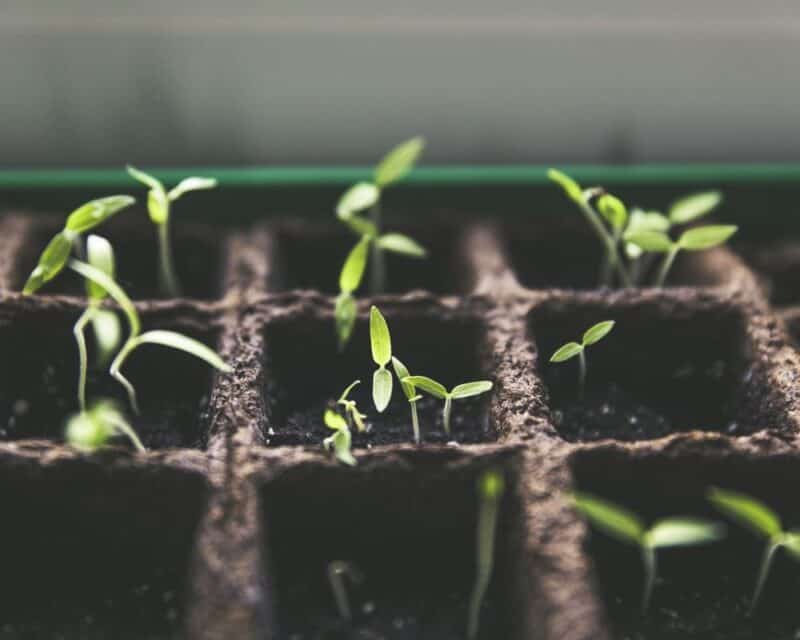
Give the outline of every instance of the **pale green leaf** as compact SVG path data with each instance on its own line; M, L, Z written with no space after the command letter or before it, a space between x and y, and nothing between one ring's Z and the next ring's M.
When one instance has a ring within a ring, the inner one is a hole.
M382 188L392 183L399 181L409 173L416 163L425 146L425 140L421 137L414 137L393 148L379 163L375 171L375 182L378 187Z
M610 320L597 323L585 332L582 339L584 347L598 342L611 332L615 325L615 321Z
M130 326L131 337L138 336L140 329L140 322L138 314L131 300L119 285L105 273L88 264L73 259L68 262L70 268L78 273L85 278L92 281L105 289L108 294L113 298L122 309L126 316Z
M87 239L87 263L98 269L113 279L115 278L115 261L113 249L109 241L101 236L91 235ZM90 298L96 300L101 300L106 297L107 293L104 289L90 280L87 280L87 293Z
M373 401L377 411L382 412L386 409L391 399L393 384L393 378L391 374L388 370L381 366L373 373Z
M693 251L709 249L720 245L724 243L737 231L737 227L733 225L710 225L708 226L698 227L687 230L681 236L678 243L682 249Z
M674 224L684 224L695 220L708 214L720 204L722 200L722 194L718 191L708 191L687 196L678 200L671 205L669 212L669 219Z
M575 493L574 498L574 503L577 509L597 528L622 541L639 545L643 544L645 533L645 528L643 523L635 514L624 508L609 501L582 493Z
M794 531L790 531L783 535L781 539L781 544L790 554L795 560L800 560L800 532Z
M372 207L378 202L380 195L380 191L375 184L368 182L359 182L349 188L340 198L336 207L336 213L339 218L343 220L348 220L356 213Z
M166 193L161 189L152 189L148 194L147 206L149 215L153 223L158 224L165 224L169 218L170 208L170 202Z
M358 463L351 452L352 442L352 437L349 429L340 430L333 435L333 446L336 458L342 463L349 466L354 466Z
M93 200L83 205L70 214L65 225L65 229L80 234L97 226L118 212L134 204L135 199L127 195L115 195Z
M169 201L175 201L186 193L191 191L204 190L215 188L218 183L215 178L195 177L189 177L181 181L181 182L167 193Z
M719 523L693 518L669 518L657 522L645 533L645 543L649 546L655 548L700 545L720 540L725 534L725 527Z
M23 294L33 294L46 283L56 277L63 269L69 258L76 235L70 232L62 231L54 236L50 241L40 257L37 265L24 285Z
M414 375L403 378L402 381L412 385L415 387L423 390L437 398L442 399L446 399L449 395L446 387L438 382L426 376Z
M130 165L126 167L128 173L135 179L147 186L149 189L165 191L163 184L155 177Z
M357 290L361 283L366 267L368 258L370 239L364 236L353 248L348 255L341 271L339 280L340 290L344 293L351 293Z
M619 232L625 228L628 218L628 213L625 204L614 195L606 193L600 196L597 201L597 208L603 217L608 221L612 228Z
M111 426L99 419L92 411L86 411L71 416L67 422L65 438L69 445L83 452L91 453L106 445L113 434Z
M338 413L330 409L326 409L324 416L324 422L327 427L333 430L348 430L347 420Z
M427 253L426 249L409 237L399 233L387 233L377 238L376 243L381 249L413 257L426 257Z
M336 298L335 309L335 319L337 335L340 348L344 347L351 337L355 324L357 312L357 307L355 299L348 293L342 293Z
M493 382L484 380L485 381L477 381L460 384L454 387L450 393L450 396L454 399L462 399L482 394L491 390L493 386Z
M550 358L550 362L556 363L568 360L580 354L583 350L583 346L575 342L569 342L560 347Z
M631 233L639 231L648 231L665 232L669 231L671 224L668 218L659 212L655 211L646 211L636 208L631 211L628 227L627 225L625 236L626 238Z
M414 386L403 380L411 375L405 365L397 358L393 356L392 359L392 363L395 374L401 382L401 387L405 396L409 401L416 396L416 392Z
M388 364L391 359L392 354L391 345L391 339L388 326L385 319L377 307L372 306L370 312L370 337L372 356L375 363L380 366L384 366Z
M355 215L343 221L351 229L359 236L373 238L377 235L377 229L374 223L368 220L362 218L356 215Z
M673 248L674 244L670 238L666 233L654 231L637 231L629 234L625 234L625 240L637 246L644 251L651 252L670 252Z
M782 524L778 515L762 502L744 494L712 487L708 493L708 498L716 508L752 531L771 539L779 536L782 532Z
M550 180L558 184L564 191L569 198L579 204L583 204L584 198L582 190L578 183L564 173L552 168L547 171L547 175Z
M199 341L179 333L171 331L159 330L153 330L139 335L136 341L139 344L155 344L182 351L194 356L206 362L213 367L226 373L232 372L232 368L223 361L217 353Z
M101 364L108 362L121 345L122 339L122 328L119 317L114 311L103 309L98 309L92 314L91 321L93 331L98 348L98 358Z

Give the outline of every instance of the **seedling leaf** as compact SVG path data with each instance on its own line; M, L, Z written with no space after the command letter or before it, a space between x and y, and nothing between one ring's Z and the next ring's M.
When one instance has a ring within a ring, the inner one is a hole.
M67 263L72 250L73 242L76 236L73 232L62 231L53 237L41 255L38 263L26 282L23 289L23 294L28 295L34 293L46 283L58 275Z
M160 190L164 191L164 186L158 179L153 176L142 171L131 165L126 166L127 172L135 179L153 190Z
M93 313L91 319L92 326L95 338L98 348L98 358L100 363L104 364L108 362L118 348L122 340L122 329L119 318L114 311L105 309L96 309Z
M773 539L782 534L782 524L778 515L763 503L744 494L712 487L708 494L709 499L715 507L755 533L764 536L769 539Z
M105 238L95 235L90 235L87 240L87 260L89 264L108 275L112 280L115 276L115 263L113 250L110 243ZM105 298L107 294L104 288L98 285L91 280L87 280L87 292L90 299L97 300L101 300Z
M204 190L215 188L218 184L216 178L196 177L187 177L167 193L169 201L175 201L186 193L191 191Z
M391 339L387 323L385 319L377 307L372 306L370 312L370 336L372 356L375 363L381 367L386 366L391 359Z
M617 232L621 232L625 228L628 218L628 214L627 209L623 202L611 194L604 194L598 198L597 207L601 214Z
M547 175L550 180L557 183L564 191L569 198L578 203L582 204L584 200L582 189L577 182L562 172L552 168L548 170Z
M97 226L118 212L134 203L136 199L127 195L115 195L93 200L83 205L71 213L67 219L64 230L76 233L82 233Z
M410 373L403 363L397 358L393 356L392 359L392 363L395 374L401 382L401 387L406 398L410 401L415 397L416 393L414 385L407 382L405 382L405 378L409 377Z
M425 142L422 137L415 137L400 144L390 151L377 165L374 176L376 185L381 188L398 181L407 175L416 163L424 148Z
M378 200L380 196L380 191L375 184L368 182L359 182L349 188L340 198L337 204L336 211L338 217L342 220L346 221L351 219L354 214L369 208L373 206Z
M339 282L341 291L345 293L349 294L357 290L361 283L367 264L368 254L370 239L365 236L353 247L344 263L340 276Z
M326 409L324 416L324 421L327 427L333 430L339 431L340 430L348 430L347 420L338 413L330 409Z
M679 246L683 249L692 251L709 249L722 244L728 240L737 230L736 225L711 225L690 229L684 232L681 236L678 242Z
M783 547L786 549L795 560L800 560L800 533L792 531L785 533L782 542Z
M693 221L708 214L722 202L722 194L718 191L709 191L690 195L682 198L674 202L671 206L669 212L669 219L674 224L685 224Z
M217 353L202 343L185 335L171 331L159 330L153 330L140 335L136 338L137 344L154 344L168 347L185 352L207 362L211 366L225 373L230 373L233 369L223 361Z
M674 244L667 234L663 232L653 231L637 231L626 235L624 239L645 251L666 253L673 249Z
M687 518L669 518L656 523L646 532L646 543L653 548L657 548L694 545L709 543L724 538L725 528L721 524L699 519Z
M157 225L164 225L168 221L170 209L168 194L162 189L153 189L148 192L148 212L153 223Z
M344 347L348 341L352 333L355 323L357 311L357 306L355 300L350 293L343 292L336 298L335 310L336 329L340 348Z
M482 394L491 390L493 385L492 381L477 381L460 384L454 387L450 393L450 396L454 399L462 399Z
M562 346L551 356L550 361L556 363L568 360L576 356L583 351L583 345L573 342L569 342Z
M413 257L425 257L427 253L426 249L410 237L399 233L388 233L377 238L376 243L382 249L401 254Z
M445 399L449 396L447 389L440 383L426 376L414 375L401 379L405 382L423 390L437 398L441 399Z
M373 374L373 399L376 409L379 413L384 411L388 405L391 399L393 384L393 379L391 373L383 367L379 367Z
M582 493L576 493L573 498L576 508L584 515L598 528L624 542L640 545L643 541L646 529L643 523L636 515L624 508L602 499Z
M611 332L615 325L615 321L608 320L610 321L604 321L596 324L587 330L584 334L582 339L584 347L598 342Z
M73 259L69 261L69 267L85 278L94 282L106 290L106 291L123 310L129 323L131 336L134 337L138 335L141 327L137 311L131 300L118 284L105 273L88 264Z
M350 384L342 393L339 399L339 402L343 402L347 400L349 394L352 390L354 388L360 384L360 380L356 380Z

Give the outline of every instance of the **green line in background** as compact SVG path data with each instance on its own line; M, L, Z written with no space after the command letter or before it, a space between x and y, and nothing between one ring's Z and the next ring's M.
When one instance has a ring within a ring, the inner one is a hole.
M648 164L624 166L598 165L552 165L568 173L581 182L589 184L661 184L684 183L720 184L725 183L775 183L800 182L800 164L789 163L745 164ZM346 185L356 181L371 179L371 169L364 167L262 167L242 168L202 167L153 170L149 167L142 167L169 184L191 175L215 176L225 187L258 187L327 186ZM546 165L471 165L467 166L434 166L417 168L402 184L410 186L533 185L547 183ZM139 185L122 169L94 169L34 170L0 170L0 189L61 188L125 188Z

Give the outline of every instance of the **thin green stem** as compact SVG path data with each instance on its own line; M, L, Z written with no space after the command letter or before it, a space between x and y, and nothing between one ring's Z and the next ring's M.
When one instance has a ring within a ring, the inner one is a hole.
M648 611L655 582L657 571L657 563L655 549L649 545L644 545L642 549L645 574L645 579L641 607L641 612L644 616Z
M372 295L378 295L384 292L386 285L386 271L385 256L383 250L379 247L377 242L374 239L371 243L372 261L372 265L370 273L370 290ZM371 210L371 220L375 228L376 240L381 234L381 202L379 198L373 206Z
M445 399L443 414L443 420L445 433L450 434L450 424L452 404L452 399L449 394Z
M481 501L476 532L476 561L477 573L470 599L467 629L467 640L473 640L478 636L481 606L486 594L491 578L493 566L495 540L499 506L499 497L483 497Z
M127 436L134 446L139 452L146 452L146 449L133 428L124 420L120 419L113 419L109 422L119 431L124 435Z
M159 273L160 285L164 293L171 297L178 297L180 294L180 285L174 265L169 228L169 218L162 223L157 225L159 249Z
M419 445L421 442L421 438L416 400L410 400L412 421L412 425L414 437L415 444Z
M617 272L622 286L629 287L631 284L629 276L620 258L617 245L614 240L605 227L598 215L587 201L584 198L580 203L580 208L590 225L603 243L606 249L607 259L613 269Z
M79 364L78 401L81 412L85 412L87 407L86 402L86 386L88 363L86 340L84 332L87 325L91 320L95 310L91 305L84 311L75 324L73 328L73 333L77 344L79 356Z
M656 287L663 287L665 283L668 274L680 249L679 245L675 245L665 256L659 271L655 284Z
M122 375L120 370L126 359L138 345L138 341L134 338L130 338L122 348L113 361L110 367L110 374L116 380L126 389L133 412L138 415L140 412L137 400L136 390L130 381Z
M771 564L775 553L782 546L780 542L770 541L766 547L763 554L754 591L749 609L749 615L753 614L763 591Z
M579 400L583 400L585 397L585 391L587 372L587 365L585 353L585 348L582 348L579 354L579 368L578 391Z

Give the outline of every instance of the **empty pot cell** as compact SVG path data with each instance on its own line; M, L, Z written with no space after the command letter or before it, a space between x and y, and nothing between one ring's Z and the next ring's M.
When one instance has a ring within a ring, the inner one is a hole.
M572 465L579 490L611 501L632 511L649 527L661 518L677 516L697 517L726 524L726 538L713 543L689 547L662 548L656 551L658 577L647 614L640 614L645 574L640 550L591 528L586 548L594 563L598 589L617 639L670 640L784 640L795 637L800 620L795 597L800 585L800 565L786 550L777 552L753 617L748 614L766 541L713 507L706 497L711 486L743 493L765 503L780 516L786 529L800 525L800 509L792 489L800 479L800 462L794 457L768 456L758 459L748 456L705 453L663 456L650 453L637 457L601 452L578 454Z
M662 437L677 431L704 430L738 434L775 426L769 422L780 418L763 414L757 398L765 396L757 387L760 378L752 373L756 363L749 360L749 343L744 327L745 321L737 309L725 305L699 308L655 302L612 306L602 303L546 304L532 311L530 326L538 351L538 371L547 386L553 421L562 437L573 442L613 438L623 440L643 440ZM562 362L549 362L558 347L570 341L582 342L583 333L597 322L615 320L614 330L599 342L585 347L587 377L583 398L580 392L578 356Z
M541 216L536 220L536 224L507 226L504 230L511 266L520 285L529 289L548 289L552 288L586 290L601 287L601 276L604 253L602 243L581 218L566 219ZM716 286L724 283L726 273L710 263L712 253L707 252L680 252L666 280L667 286ZM640 263L638 281L643 287L652 284L662 258L662 254L645 257Z
M359 319L350 342L343 352L338 350L332 318L306 315L271 324L266 331L266 373L267 441L273 445L319 445L331 432L322 422L325 409L333 405L345 388L355 380L362 380L349 396L367 416L365 434L354 430L352 443L357 447L413 441L410 406L390 365L394 380L391 403L383 413L377 413L372 400L372 376L376 367L371 356L368 323L365 318ZM391 332L393 352L406 366L411 374L428 375L449 388L463 382L492 378L485 365L485 337L483 323L473 318L431 315L388 314L386 318ZM495 435L487 417L491 393L453 401L450 436L445 433L443 423L443 401L422 393L423 398L417 403L422 441L427 442L443 442L454 440L463 443L473 443L494 439Z
M0 557L4 568L0 577L0 638L61 638L65 640L171 640L180 637L188 568L196 528L205 502L206 484L200 475L161 469L112 468L81 461L67 461L43 468L7 467L0 468L0 498L4 511L3 526L0 532Z
M771 301L774 305L783 306L792 305L800 303L800 239L787 239L783 240L778 237L771 237L759 243L743 244L736 247L748 264L757 272L765 286Z
M303 289L320 291L333 296L339 292L339 276L346 257L358 241L358 237L341 226L306 224L283 224L274 230L276 238L274 258L276 262L271 289L279 291ZM387 285L384 293L403 293L414 290L424 290L439 294L461 293L468 287L467 276L457 249L459 235L455 228L436 225L425 227L409 227L389 225L387 229L409 235L427 250L427 258L417 258L385 251ZM369 260L360 291L363 296L369 291L371 260Z
M62 441L65 423L69 415L78 411L77 391L79 368L77 346L71 331L82 310L76 306L75 311L25 310L0 326L0 341L6 361L14 364L0 369L0 438L7 440L42 438ZM108 374L108 365L98 365L91 327L86 330L90 366L87 387L87 402L101 398L117 399L146 448L201 447L205 440L207 425L206 411L212 382L212 372L207 364L185 353L154 345L144 345L135 351L123 367L123 373L136 387L142 415L134 415L130 409L124 389ZM214 331L197 331L188 319L159 319L153 327L146 313L142 318L144 330L154 328L180 331L215 348L216 336Z
M156 229L144 212L135 212L140 216L140 223L134 227L129 221L113 220L98 229L97 233L112 242L116 257L117 281L132 299L156 299L166 297L159 284L158 247ZM221 297L221 283L225 257L220 232L201 225L184 224L176 217L170 227L175 266L182 289L180 297L209 300ZM36 265L40 255L53 235L62 228L59 222L34 225L16 265L16 288L21 290L28 276ZM59 294L85 296L84 280L74 272L66 271L42 288L41 295Z
M352 640L364 638L379 640L462 640L465 636L469 599L476 575L477 465L449 464L443 455L422 463L393 465L378 461L368 472L309 464L284 473L268 483L261 493L267 533L267 573L271 581L275 627L270 637L282 640ZM525 637L518 628L522 612L513 613L511 603L526 599L519 592L524 563L520 561L520 541L523 524L513 473L506 471L506 491L500 504L494 552L494 572L481 613L479 638L503 638L515 640ZM328 577L330 562L343 561L359 573L360 582L344 581L353 622L349 624L341 618Z

